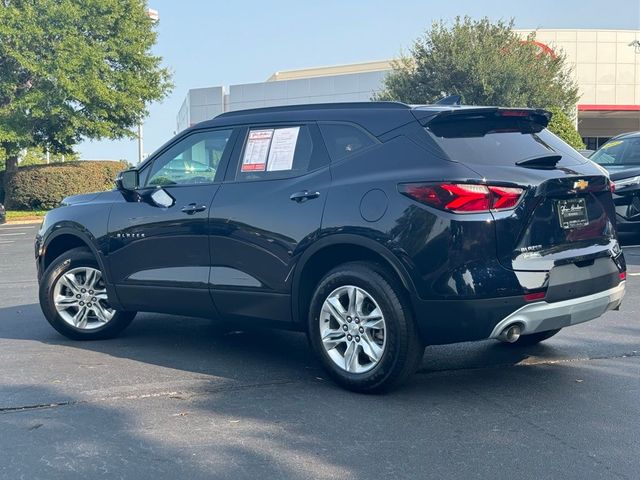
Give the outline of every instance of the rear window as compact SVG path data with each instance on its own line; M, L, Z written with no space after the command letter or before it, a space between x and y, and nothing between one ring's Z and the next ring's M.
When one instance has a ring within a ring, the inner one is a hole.
M516 131L510 127L498 128L488 132L473 128L456 128L455 122L449 122L444 129L442 125L426 127L426 131L451 160L472 164L501 165L514 165L517 161L553 154L559 154L563 156L563 160L576 160L570 163L584 163L585 159L575 150L565 142L546 129L527 129Z
M640 165L640 137L631 137L633 138L617 139L611 140L604 145L589 158L599 164L604 166L619 165L623 166L630 165L636 166Z

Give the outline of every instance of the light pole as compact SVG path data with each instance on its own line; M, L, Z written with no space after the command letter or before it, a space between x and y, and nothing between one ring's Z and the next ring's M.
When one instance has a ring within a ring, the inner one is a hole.
M138 165L144 160L144 154L143 131L143 121L141 120L138 125L138 130L137 134L138 142ZM146 13L147 15L154 23L159 21L159 13L157 10L149 8Z
M139 164L143 161L144 157L143 135L143 125L142 120L138 125L138 130L137 134L138 142L138 164Z

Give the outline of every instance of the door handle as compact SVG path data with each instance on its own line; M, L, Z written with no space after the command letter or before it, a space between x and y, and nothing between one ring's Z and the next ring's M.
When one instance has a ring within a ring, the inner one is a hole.
M307 190L303 190L305 191L297 192L291 194L290 199L298 203L302 203L308 200L314 199L319 197L320 193L316 191L315 192L311 192Z
M192 203L182 207L181 211L184 213L191 215L195 213L204 211L207 207L204 205L198 205L194 203Z

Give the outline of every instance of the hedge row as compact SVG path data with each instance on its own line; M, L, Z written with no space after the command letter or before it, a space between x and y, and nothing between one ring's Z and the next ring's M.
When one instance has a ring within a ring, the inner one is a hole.
M115 176L127 167L126 163L111 161L76 161L43 165L36 165L19 168L8 180L5 196L5 202L7 209L18 210L45 210L57 207L61 200L70 195L113 189Z

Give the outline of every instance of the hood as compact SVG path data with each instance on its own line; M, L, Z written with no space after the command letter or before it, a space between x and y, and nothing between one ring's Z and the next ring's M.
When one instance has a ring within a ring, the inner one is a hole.
M91 193L81 194L69 196L65 198L61 201L61 206L66 206L90 202L98 198L103 192L93 192Z

